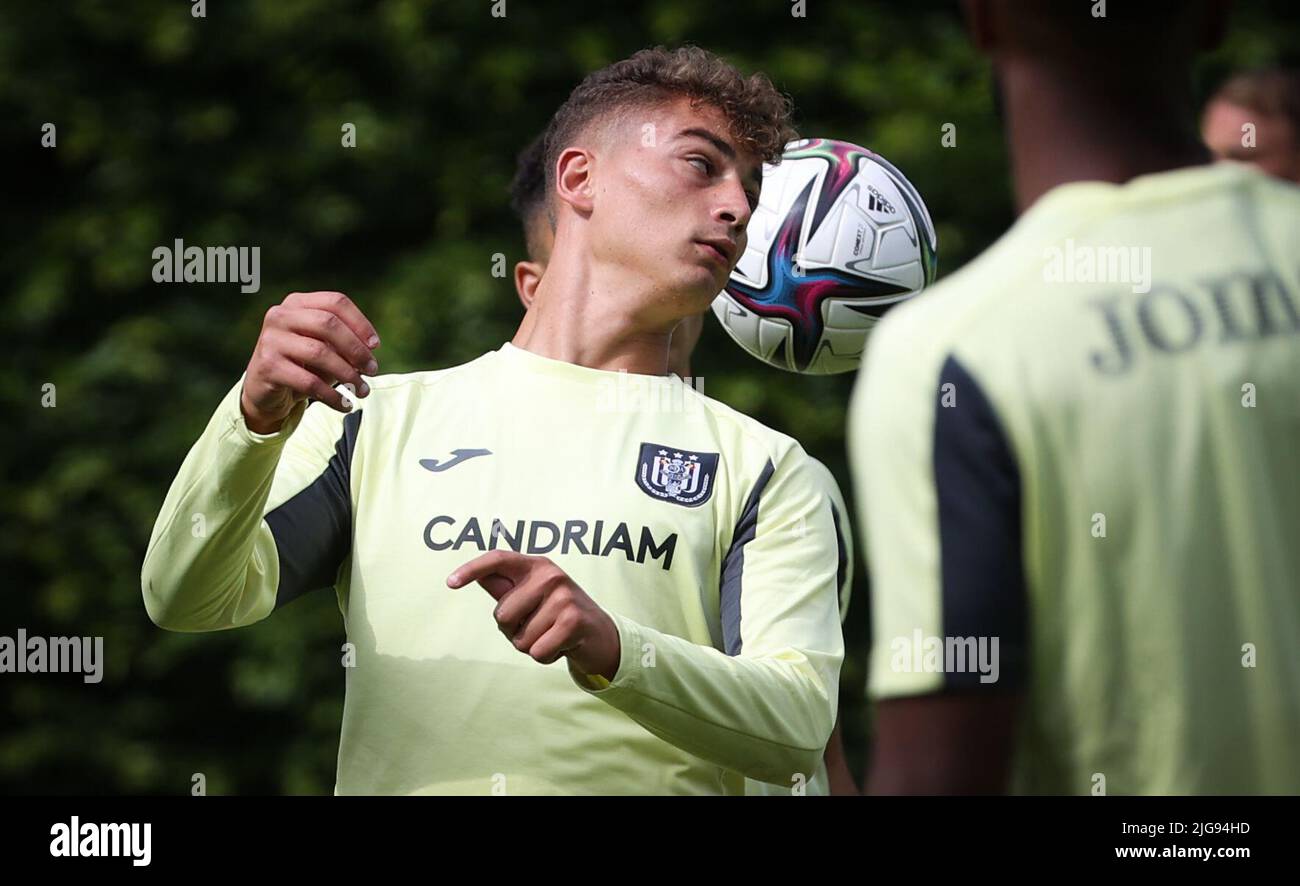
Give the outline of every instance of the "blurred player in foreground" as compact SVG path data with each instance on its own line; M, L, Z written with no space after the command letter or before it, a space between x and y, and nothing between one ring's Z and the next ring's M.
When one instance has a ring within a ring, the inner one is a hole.
M516 290L525 311L530 306L551 254L555 238L545 212L545 140L539 135L520 155L511 188L511 204L522 224L529 260L516 263L513 274ZM780 795L802 787L808 795L858 795L845 755L838 718L817 773L804 785L777 785L746 779L746 795ZM832 504L841 560L838 575L841 623L847 611L853 578L853 545L852 530L841 490L833 475L820 461L813 459L814 467ZM691 367L691 357L702 332L707 312L683 318L671 335L668 372L690 382L694 377Z
M878 702L875 750L867 789L876 793L1043 792L1137 794L1300 793L1300 406L1300 191L1249 167L1214 163L1196 135L1188 75L1193 52L1216 42L1223 23L1217 4L1110 4L1108 17L1092 19L1089 5L991 0L966 4L974 40L992 58L1000 87L1020 218L1008 233L969 265L887 316L872 341L852 399L849 440L872 577L874 638L869 689Z

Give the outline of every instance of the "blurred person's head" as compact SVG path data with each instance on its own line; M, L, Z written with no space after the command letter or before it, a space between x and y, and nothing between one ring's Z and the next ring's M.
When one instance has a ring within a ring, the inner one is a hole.
M1000 109L1011 150L1018 200L1023 210L1049 187L1075 180L1125 181L1135 176L1211 160L1197 132L1191 73L1194 56L1220 42L1226 22L1226 0L1146 0L1140 3L1065 3L1058 0L964 0L964 10L974 44L992 60Z
M545 147L544 136L539 135L518 155L515 174L510 187L510 204L523 226L528 260L515 263L514 280L517 293L525 309L529 308L550 256L554 240L554 235L545 209L546 183L544 157Z
M763 162L778 162L785 143L794 137L789 103L761 73L746 77L716 55L696 47L645 50L587 76L555 114L545 134L543 161L545 176L544 209L554 240L544 265L562 264L568 281L600 281L599 288L627 301L614 307L639 328L673 328L679 320L703 312L723 286L746 244L746 225L758 200ZM538 296L538 284L530 276L539 269L525 269L523 282Z
M1147 0L1141 3L1063 3L1058 0L963 0L967 23L977 48L990 57L999 76L1028 68L1052 81L1066 81L1080 94L1105 94L1112 106L1120 108L1170 93L1180 99L1190 92L1191 62L1199 52L1214 47L1221 40L1226 20L1226 0Z
M1225 82L1207 103L1202 116L1201 131L1206 144L1218 159L1253 164L1267 173L1300 183L1300 71L1279 69L1240 72Z

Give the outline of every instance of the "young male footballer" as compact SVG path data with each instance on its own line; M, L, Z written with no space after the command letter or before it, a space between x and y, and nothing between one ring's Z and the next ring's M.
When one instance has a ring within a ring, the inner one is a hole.
M761 74L747 78L704 49L646 50L587 76L556 114L547 131L547 200L555 228L555 251L514 339L461 367L377 377L377 332L352 301L338 293L295 293L269 311L252 359L187 457L159 515L141 575L147 609L157 624L176 630L214 630L254 623L309 590L335 587L356 661L347 670L336 793L741 793L745 776L784 785L815 770L835 720L842 643L837 608L837 548L831 506L815 482L813 463L795 441L691 390L667 371L670 336L681 320L707 309L742 251L765 160L775 160L791 135L787 102ZM611 407L608 389L633 376L669 401L687 399L699 408L667 411ZM360 402L349 413L334 384L355 384ZM206 537L191 533L191 516L206 513Z
M1086 5L990 0L966 4L974 38L995 61L1020 217L1008 233L967 267L888 315L873 336L851 406L850 445L872 576L874 638L869 687L878 701L876 746L869 791L930 793L1019 791L1070 794L1296 794L1300 782L1300 369L1300 190L1249 167L1212 163L1195 130L1188 73L1195 49L1212 44L1223 23L1217 3L1112 4L1101 18Z
M545 139L539 135L519 154L516 172L511 185L511 204L522 224L528 258L515 264L514 277L517 295L526 311L531 305L553 249L554 235L546 215ZM745 795L785 795L801 793L809 795L857 795L858 791L845 758L841 729L838 718L822 760L812 778L784 786L746 779ZM832 473L820 461L812 459L815 472L831 502L840 560L837 572L841 623L846 614L853 580L853 542L852 531L842 493ZM673 331L669 347L668 371L692 384L695 377L691 367L691 357L702 333L707 311L682 319Z

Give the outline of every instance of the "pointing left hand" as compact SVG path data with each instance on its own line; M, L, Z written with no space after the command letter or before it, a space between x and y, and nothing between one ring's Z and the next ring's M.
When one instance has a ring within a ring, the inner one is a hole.
M613 680L618 670L621 649L617 627L612 619L558 566L548 558L498 550L486 553L457 568L447 577L447 586L458 589L475 580L498 602L493 614L498 628L517 649L543 664L550 664L565 655L576 670Z

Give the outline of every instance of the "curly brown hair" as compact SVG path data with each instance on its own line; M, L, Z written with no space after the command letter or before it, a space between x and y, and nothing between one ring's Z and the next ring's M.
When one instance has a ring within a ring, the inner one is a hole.
M689 98L694 106L705 105L718 109L729 122L731 137L741 149L759 157L763 162L778 163L785 144L799 136L791 123L792 103L760 72L747 77L722 58L702 48L690 45L670 50L661 46L638 51L630 57L590 73L574 90L552 118L545 133L546 195L555 192L555 168L559 154L596 120L633 109L657 106L679 97ZM548 199L548 215L554 225L553 210Z

